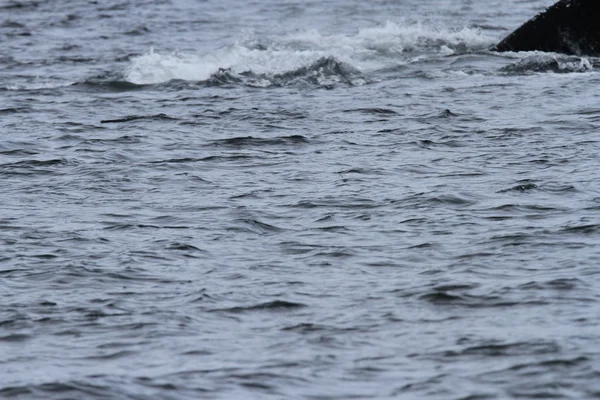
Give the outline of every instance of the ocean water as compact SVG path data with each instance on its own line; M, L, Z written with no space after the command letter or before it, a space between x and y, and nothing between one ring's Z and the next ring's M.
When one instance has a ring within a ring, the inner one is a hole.
M597 175L600 158L600 59L541 53L493 53L488 48L553 1L542 0L346 1L130 0L0 0L0 399L600 399L600 182Z

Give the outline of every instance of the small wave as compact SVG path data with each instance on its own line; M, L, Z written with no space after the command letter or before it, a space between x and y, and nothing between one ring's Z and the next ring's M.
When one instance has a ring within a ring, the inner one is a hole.
M532 353L538 357L528 360L521 360L501 366L497 369L482 372L476 379L485 384L495 384L502 382L507 384L512 398L545 399L574 397L565 394L564 388L572 388L574 379L580 376L587 382L595 381L598 377L598 373L592 370L590 359L575 352L570 352L561 355L558 351L552 351L551 343L546 351L541 350L538 354ZM589 396L582 395L575 397L585 398ZM550 376L553 383L547 383ZM539 357L545 354L550 357Z
M0 109L0 115L7 114L31 113L34 110L28 107L12 107L10 108Z
M122 92L136 90L140 89L145 86L136 84L123 80L117 80L119 79L111 80L91 79L81 83L76 83L76 85L86 85L90 87L94 87L104 91L115 92Z
M253 86L283 86L306 83L323 86L332 85L339 83L355 86L363 85L369 81L359 70L344 62L340 61L333 57L327 57L320 59L309 65L284 73L261 79L256 83L252 83Z
M320 325L311 323L303 323L281 328L282 331L292 331L302 333L308 333L324 331L330 330L330 328L324 325Z
M478 343L465 347L461 349L444 351L440 353L436 353L425 356L425 358L431 357L435 358L444 359L459 357L516 357L526 355L532 355L555 354L559 353L560 347L554 341L538 342L539 341L512 342L506 343L493 340L488 342ZM467 339L466 343L470 343Z
M292 135L290 136L282 136L270 138L261 138L249 136L245 137L237 137L212 141L212 145L219 146L238 148L252 147L277 146L296 145L309 143L309 140L305 137L301 135Z
M241 313L251 311L284 311L307 307L305 304L281 300L276 300L268 302L249 306L240 306L223 309L213 310L216 311L236 313Z
M533 281L519 286L519 289L524 290L538 290L543 291L547 290L560 291L573 291L581 288L585 286L585 283L579 279L575 278L559 278L548 281L542 282Z
M139 115L128 116L120 118L114 119L101 120L100 123L104 124L111 123L116 123L129 122L139 120L150 120L154 121L167 120L177 120L177 118L171 117L163 113L160 114L147 116Z
M0 155L7 156L15 156L19 157L26 156L37 155L40 153L39 152L31 150L23 149L12 149L10 150L4 150L0 151Z
M41 2L34 1L32 2L10 1L4 4L0 4L0 10L32 10L38 8Z
M26 334L20 334L14 333L16 334L11 334L4 336L0 336L0 342L22 342L27 340L31 338L31 336Z
M600 230L600 224L587 224L585 225L576 225L564 227L562 230L563 233L567 233L580 235L589 234L597 234Z
M444 110L436 112L430 113L425 114L414 117L415 120L422 122L427 123L431 121L449 119L449 118L458 117L459 115L455 113L448 109L444 109Z
M231 70L220 70L209 78L206 83L213 86L221 86L231 84L243 84L252 87L281 87L307 84L321 86L331 86L340 83L353 86L359 86L371 81L359 71L350 65L338 60L333 57L325 57L315 61L309 65L300 67L296 69L276 74L256 74L250 71L241 74L237 74Z
M10 163L0 164L0 169L11 168L31 168L51 166L56 166L65 165L69 164L69 161L63 158L59 159L37 160L24 160L16 162Z
M246 218L248 219L240 219L235 221L241 223L241 226L237 226L230 229L230 230L235 231L240 231L256 233L256 234L263 235L282 232L284 229L260 221L256 219Z
M201 252L203 251L199 248L195 246L188 244L176 242L166 247L169 250L173 250L189 252Z
M564 73L588 72L594 69L595 65L594 61L584 57L571 56L558 54L545 54L536 54L528 56L517 62L509 65L502 68L501 71L508 74L522 74L546 72Z
M498 296L491 295L489 296L481 296L470 294L459 294L449 293L445 291L434 291L420 296L420 299L437 306L452 306L470 308L487 308L506 307L523 306L544 305L549 304L545 301L541 300L532 300L526 301L515 299L505 299Z
M46 77L48 78L28 77L19 77L6 84L0 86L0 89L11 91L38 90L51 89L55 89L72 86L78 82L58 78Z
M516 186L498 191L498 193L517 192L527 192L536 189L538 189L538 185L537 185L533 182L529 180L521 180Z
M0 387L0 397L3 398L93 398L108 398L115 397L116 391L109 386L102 386L81 381L72 381L70 382L50 382L37 385L12 386L4 387Z
M395 111L390 109L380 108L357 108L359 109L354 109L342 110L342 112L352 113L353 112L361 113L365 114L382 115L395 115L399 114Z

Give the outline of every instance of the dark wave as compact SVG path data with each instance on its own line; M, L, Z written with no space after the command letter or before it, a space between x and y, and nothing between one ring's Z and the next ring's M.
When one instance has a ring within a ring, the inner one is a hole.
M306 307L305 304L281 300L272 301L249 306L239 306L222 309L213 310L215 311L235 313L239 313L257 311L284 311L297 309Z
M343 110L343 112L354 112L367 114L382 115L395 115L399 114L395 111L390 109L382 108L357 108L359 109L355 109Z
M276 233L284 231L284 229L278 227L273 225L262 222L256 219L247 218L235 220L240 224L229 228L229 231L238 232L248 232L255 233L261 235Z
M177 120L177 118L172 117L162 113L161 114L151 115L133 115L115 119L109 119L99 121L103 124L114 123L118 123L129 122L139 120L144 120L157 121L166 120L170 121L173 120Z
M528 180L525 180L520 183L510 188L498 191L498 193L517 192L528 192L530 191L538 188L538 185Z
M5 3L0 5L0 10L5 9L3 10L27 11L37 9L43 1L20 1L10 0Z
M72 86L78 87L79 86L104 92L124 92L144 89L147 85L141 85L130 82L125 79L122 73L107 72L99 75L93 76L81 82L76 83Z
M12 107L14 108L10 108L0 109L0 115L7 114L12 114L31 113L36 111L28 107Z
M77 164L77 161L71 161L63 158L61 159L35 160L37 159L16 161L16 162L0 164L0 175L35 175L58 174L66 173L62 167ZM20 152L16 153L21 155L24 153ZM26 155L29 155L27 151Z
M237 74L228 69L222 69L212 75L210 79L206 81L207 85L213 86L236 85L243 85L253 87L278 87L310 85L325 87L332 87L340 84L349 86L360 85L371 82L371 80L349 64L331 57L324 57L310 64L287 72L275 74L257 74L253 72L246 72L241 74Z
M117 390L107 385L95 385L85 382L73 382L57 382L45 383L37 385L9 386L0 389L0 397L8 399L15 398L21 399L26 398L64 399L71 398L109 398L113 396L124 398L132 398L128 396L124 397L119 394Z
M516 342L482 341L484 343L474 343L470 340L466 339L460 344L465 346L461 349L444 351L439 353L435 353L421 356L425 358L446 359L446 362L453 358L472 357L516 357L526 355L535 355L556 354L560 353L561 349L559 345L552 341Z
M283 136L268 138L263 138L250 136L244 137L237 137L212 141L212 146L239 148L254 147L277 146L291 146L307 144L309 141L305 136L299 135L292 135L288 136Z
M548 301L540 299L534 299L510 298L503 296L493 294L487 295L477 295L461 291L434 290L419 296L420 299L437 306L473 308L475 309L482 308L494 308L513 307L517 306L521 307L540 306L548 304Z

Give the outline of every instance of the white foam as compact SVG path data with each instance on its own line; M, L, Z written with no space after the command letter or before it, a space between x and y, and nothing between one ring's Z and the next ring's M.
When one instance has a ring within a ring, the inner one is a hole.
M462 45L468 48L479 48L491 44L492 40L481 33L479 29L472 28L452 29L435 27L422 24L388 22L379 26L359 29L357 33L349 35L324 35L316 30L284 34L270 39L267 45L257 46L253 36L205 55L174 53L168 54L151 51L133 59L125 72L125 80L138 84L154 84L176 79L195 81L204 81L220 69L228 69L237 74L249 71L259 75L277 74L297 69L310 64L323 57L333 57L362 71L369 71L409 62L404 55L407 51L426 49L428 53L432 52L446 55L454 53L453 47Z
M152 51L147 54L134 58L125 72L125 80L137 84L154 84L176 79L195 81L203 81L209 79L211 75L222 69L229 69L233 72L239 74L250 71L256 74L276 74L292 70L308 64L327 54L323 51L315 50L301 50L273 48L262 50L250 48L240 43L236 43L228 47L205 55L175 53L169 54L161 54Z
M204 60L200 57L192 55L178 54L159 54L151 50L148 54L134 58L125 72L125 79L130 82L137 84L152 84L164 82L175 79L194 80L206 80L219 69L219 64L210 62L210 60Z
M408 49L427 47L431 47L441 49L448 48L448 45L458 45L462 44L470 48L482 47L491 43L491 39L483 35L480 29L466 27L459 29L452 29L427 25L421 23L403 24L399 24L388 21L382 26L370 28L364 28L359 31L358 37L364 40L364 46L369 46L386 49L393 49L397 51L404 51Z
M53 89L70 86L76 83L75 81L52 80L45 78L37 78L32 81L14 81L4 87L9 90L34 90Z

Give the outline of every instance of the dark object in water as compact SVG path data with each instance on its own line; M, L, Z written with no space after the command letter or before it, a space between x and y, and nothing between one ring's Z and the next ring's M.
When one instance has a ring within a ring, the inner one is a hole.
M535 51L554 52L582 56L600 56L600 0L561 0L555 4L528 21L495 46L494 51Z

